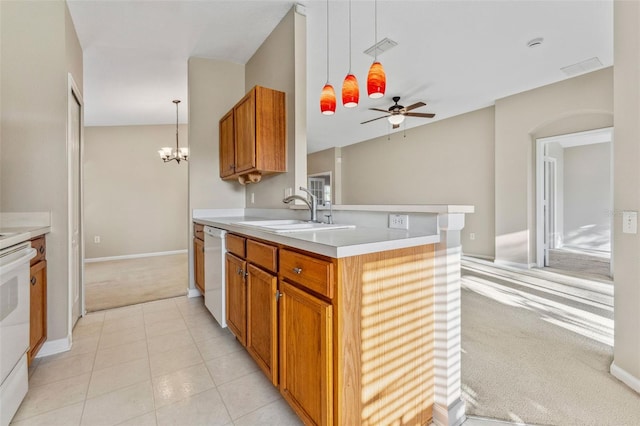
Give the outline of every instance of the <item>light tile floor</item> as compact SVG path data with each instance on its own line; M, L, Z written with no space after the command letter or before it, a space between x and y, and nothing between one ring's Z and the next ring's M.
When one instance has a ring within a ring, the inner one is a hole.
M14 425L221 425L301 425L300 421L242 347L227 330L221 329L203 305L201 298L180 297L88 314L78 322L73 334L73 348L68 352L35 360L30 369L29 391L13 420Z
M226 329L221 329L206 309L201 298L174 298L92 313L80 319L73 333L73 348L68 352L34 360L29 372L29 391L11 425L22 426L27 425L68 426L129 425L133 426L164 425L194 426L199 425L229 425L242 426L265 425L301 425L300 421L242 347ZM485 419L468 419L464 426L481 426L497 424Z

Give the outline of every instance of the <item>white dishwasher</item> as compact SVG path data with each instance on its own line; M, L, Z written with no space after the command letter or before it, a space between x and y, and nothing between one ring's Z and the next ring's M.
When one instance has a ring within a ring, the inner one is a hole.
M225 265L225 239L226 231L215 227L204 226L204 247L205 291L205 305L223 329L226 327L226 316Z

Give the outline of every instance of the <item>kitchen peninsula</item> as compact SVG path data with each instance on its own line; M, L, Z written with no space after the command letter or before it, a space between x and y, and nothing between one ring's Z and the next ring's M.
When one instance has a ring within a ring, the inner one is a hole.
M193 212L193 222L227 230L227 321L231 330L305 423L324 425L429 424L432 420L437 424L456 425L464 421L464 406L460 398L460 283L460 231L464 224L464 214L474 212L471 206L413 206L353 207L336 212L336 222L356 224L356 228L285 233L270 232L237 223L292 215L299 212L276 209L245 209L241 215L230 217L212 210ZM387 229L383 220L393 210L411 214L412 230Z

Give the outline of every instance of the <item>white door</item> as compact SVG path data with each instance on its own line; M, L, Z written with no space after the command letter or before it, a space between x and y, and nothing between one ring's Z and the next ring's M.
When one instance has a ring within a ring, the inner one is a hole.
M69 188L69 229L70 233L69 242L69 285L71 312L70 324L71 330L83 313L82 292L82 270L81 231L81 153L82 121L82 103L80 94L69 75L70 82L69 86L68 135L68 154L69 168L68 172Z

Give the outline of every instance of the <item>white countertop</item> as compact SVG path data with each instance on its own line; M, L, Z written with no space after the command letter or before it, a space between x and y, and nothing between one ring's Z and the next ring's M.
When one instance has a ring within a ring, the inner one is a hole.
M416 231L408 231L395 229L363 227L357 225L351 229L343 229L297 232L293 233L277 233L265 231L242 225L235 225L234 223L243 221L268 220L267 218L237 216L229 217L194 218L194 222L206 225L280 244L335 258L339 258L390 250L437 243L441 240L439 235Z
M50 232L50 226L21 226L19 227L0 227L0 250L45 234ZM3 236L3 234L11 234L9 235Z

